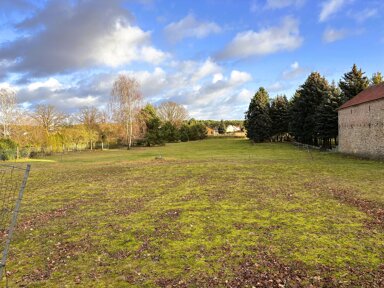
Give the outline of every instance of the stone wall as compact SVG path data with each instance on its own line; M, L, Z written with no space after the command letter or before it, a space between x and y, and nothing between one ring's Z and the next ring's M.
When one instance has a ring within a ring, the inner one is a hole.
M384 99L380 99L371 102L367 102L356 106L352 106L338 111L339 115L339 152L379 158L384 158Z

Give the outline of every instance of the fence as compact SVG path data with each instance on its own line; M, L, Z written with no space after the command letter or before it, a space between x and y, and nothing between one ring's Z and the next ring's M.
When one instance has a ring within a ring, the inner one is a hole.
M27 165L25 169L18 166L0 164L0 202L1 206L0 215L0 246L2 250L2 256L0 264L0 280L2 280L11 241L16 224L18 214L29 174L30 169L30 165Z

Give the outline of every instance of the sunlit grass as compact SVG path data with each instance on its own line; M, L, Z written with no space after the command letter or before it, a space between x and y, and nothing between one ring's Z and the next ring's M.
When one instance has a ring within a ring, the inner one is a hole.
M80 284L84 286L149 287L172 285L200 287L211 281L221 287L239 276L237 272L245 261L252 261L257 272L278 273L281 265L298 267L307 274L301 281L302 285L320 285L325 278L347 286L360 281L367 286L375 282L374 278L384 258L384 240L383 227L369 210L384 206L384 163L375 161L360 160L335 154L301 150L289 144L266 143L253 145L243 139L211 139L203 141L169 144L163 147L137 148L129 151L119 150L80 152L47 158L50 162L34 162L23 204L23 209L7 268L10 272L9 281L13 286L46 287ZM261 256L267 253L280 265L267 265Z

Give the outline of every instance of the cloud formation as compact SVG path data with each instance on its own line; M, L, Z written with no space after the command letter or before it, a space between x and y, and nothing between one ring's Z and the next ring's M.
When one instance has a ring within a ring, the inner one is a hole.
M350 34L348 30L344 29L340 29L328 28L324 31L323 37L323 41L327 43L331 43L342 39L346 37Z
M322 9L319 16L319 21L322 22L326 21L331 16L336 13L342 8L345 3L346 5L347 0L329 0L325 2L324 2L322 6Z
M274 53L282 51L291 51L296 49L301 46L303 39L300 35L298 21L291 17L286 17L279 26L264 28L257 32L250 30L238 33L225 49L219 54L218 59L245 58L253 56L260 56Z
M307 72L307 69L301 67L297 61L296 61L290 65L290 69L283 72L282 74L282 78L285 80L291 80L296 78L302 75Z
M307 0L267 0L266 5L267 8L276 9L285 8L290 6L294 6L299 7L303 5L306 1Z
M101 0L89 1L80 1L73 4L67 1L54 0L49 2L43 10L39 11L32 17L16 25L18 29L29 35L28 37L21 37L12 42L0 46L0 58L9 61L17 61L10 68L12 72L22 72L34 77L45 76L53 74L66 73L79 69L83 69L98 66L105 66L114 67L130 63L134 61L140 61L152 63L159 63L167 58L167 54L151 46L151 34L132 24L132 17L128 11L121 7L121 0L105 1Z
M214 22L209 22L199 21L195 18L193 14L188 14L186 17L177 22L173 22L166 26L164 30L166 36L171 42L175 43L180 41L186 38L202 38L206 37L211 34L216 34L221 32L222 30L220 26Z

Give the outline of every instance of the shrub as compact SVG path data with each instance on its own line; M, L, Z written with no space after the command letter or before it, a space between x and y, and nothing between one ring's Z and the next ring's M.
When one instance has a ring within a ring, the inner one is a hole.
M17 150L17 144L11 140L9 139L0 139L0 159L4 161L7 160L15 159L16 158Z

